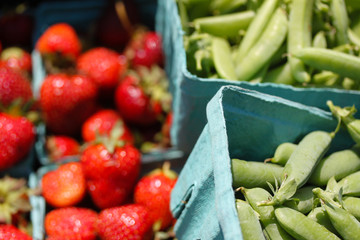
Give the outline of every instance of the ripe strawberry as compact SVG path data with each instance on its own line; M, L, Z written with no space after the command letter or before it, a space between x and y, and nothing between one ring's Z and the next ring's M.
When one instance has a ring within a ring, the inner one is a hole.
M3 63L0 66L0 101L1 105L7 107L17 99L21 99L21 102L24 103L28 102L33 96L31 87L30 82L27 78L18 72L15 71Z
M132 72L127 74L117 87L115 93L115 104L120 114L128 123L144 126L148 126L159 122L165 112L169 111L171 99L170 94L167 89L168 83L167 79L163 70L159 67L155 67L150 70L140 67L136 73Z
M136 67L141 66L151 67L153 65L158 65L162 66L164 61L164 57L163 53L161 36L155 32L140 28L134 34L132 38L128 44L124 52L126 56L129 60L132 66Z
M114 110L110 109L103 109L98 111L91 116L86 120L82 126L82 137L85 142L87 142L95 140L97 134L101 135L105 135L109 136L112 129L118 124L121 129L123 133L120 137L120 139L128 143L133 144L134 142L134 138L130 130L126 125L119 113Z
M78 162L70 162L62 165L58 168L54 170L47 172L42 178L41 182L42 194L45 199L47 203L54 207L64 207L73 206L80 202L84 198L86 191L86 185L84 173L81 164Z
M46 125L50 131L55 134L59 134L73 136L80 133L83 122L96 111L97 88L94 82L88 77L80 75L68 75L59 73L61 74L50 74L45 78L40 90L40 104L43 112Z
M100 89L110 89L115 87L118 83L121 76L123 75L127 68L127 61L125 57L117 52L107 48L103 47L99 47L88 50L80 56L77 61L77 68L79 72L87 75L93 79L97 84Z
M3 240L32 240L32 236L31 238L29 235L12 225L8 225L7 224L3 225L0 225L0 239Z
M99 213L98 223L98 227L99 235L102 240L146 240L151 239L153 234L152 229L152 222L149 217L147 209L143 206L138 204L128 204L122 206L111 208L103 210Z
M63 135L51 135L53 136L48 136L46 142L46 149L49 157L51 161L55 162L59 162L63 160L67 157L75 156L80 154L80 145L78 141L71 137L70 137Z
M82 153L81 156L80 161L83 167L87 183L87 188L94 203L98 208L102 209L117 206L123 204L131 193L139 175L141 164L140 158L141 156L139 151L131 145L120 146L116 146L116 142L118 142L118 137L114 137L113 139L108 138L102 143L88 146Z
M97 236L97 222L98 214L93 210L87 208L77 207L66 207L52 210L46 214L44 222L45 231L49 238L72 240L95 240Z
M150 215L153 222L158 222L159 226L160 226L159 230L164 230L169 227L170 227L174 220L174 219L170 210L170 198L171 192L177 180L177 175L174 171L170 170L170 166L167 162L162 169L156 169L151 172L140 179L135 187L134 194L134 202L146 206L149 210Z
M1 60L5 62L7 66L8 66L13 69L18 70L22 72L27 74L31 73L32 67L31 55L28 52L21 48L17 47L9 47L4 49L1 53Z
M22 160L30 151L33 146L35 139L35 127L27 118L19 116L12 116L6 113L0 113L0 170L4 170L13 166Z
M60 54L61 56L75 60L79 55L81 51L81 44L78 36L74 28L70 25L66 23L56 23L47 28L42 34L37 41L35 47L40 53L44 55L49 54Z

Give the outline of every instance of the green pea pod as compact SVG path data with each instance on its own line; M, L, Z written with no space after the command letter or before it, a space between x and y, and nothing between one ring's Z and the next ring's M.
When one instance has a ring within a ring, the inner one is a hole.
M340 150L342 151L335 152L325 158L321 159L311 175L308 181L308 183L318 186L325 186L331 177L334 176L336 180L339 180L346 176L359 170L360 170L360 159L356 152L350 149Z
M314 197L312 190L315 186L306 186L297 190L295 194L294 194L292 198L296 200L291 200L284 203L284 206L286 206L296 210L304 214L308 213L312 210L313 206L313 195Z
M327 42L326 38L325 33L324 31L320 31L316 33L313 39L312 46L314 47L323 48L327 48Z
M338 45L347 44L350 42L349 39L347 29L348 31L349 22L349 18L347 12L346 5L344 0L331 0L330 5L330 10L332 18L332 22L336 30L335 33L337 44Z
M251 23L250 24L242 41L241 42L237 51L237 55L236 62L240 62L247 53L249 50L255 43L258 40L269 21L272 15L275 10L279 0L266 0L261 6L259 10L257 11L255 16Z
M355 46L360 47L360 38L352 29L348 28L348 33L347 31L349 38L349 39L351 43L357 45Z
M297 146L297 144L289 142L283 142L285 143L281 143L276 149L274 155L270 160L273 163L279 164L283 166L284 166Z
M360 235L360 222L350 213L344 209L340 205L328 198L325 191L319 188L314 189L314 194L322 200L322 205L325 209L333 226L342 237L345 240L351 240L358 239Z
M295 80L292 75L290 65L287 61L286 63L271 70L267 72L264 78L263 82L270 82L280 84L293 85L295 84Z
M319 84L327 85L330 81L335 82L337 82L340 77L339 75L335 73L330 71L325 71L325 70L318 73L314 74L312 79L314 83L314 84L321 85Z
M203 33L201 32L212 34L210 35L227 38L237 36L239 35L240 30L246 30L251 22L255 15L255 12L250 10L244 11L223 15L198 18L193 21L193 24L198 32Z
M266 204L271 204L275 205L280 204L289 199L294 195L297 189L298 189L306 183L312 172L317 164L327 151L331 143L335 133L330 133L323 131L312 131L305 136L299 143L291 155L284 167L282 175L282 182L279 189L274 195L271 201Z
M287 20L286 12L281 8L277 8L270 20L264 31L261 35L259 40L249 49L247 53L240 62L236 62L237 64L235 70L237 75L237 79L241 81L247 81L251 79L257 72L269 62L272 57L276 52L282 45L285 39L287 32L288 27Z
M236 78L235 70L232 59L231 58L231 49L229 44L228 41L223 38L215 37L213 37L212 42L211 50L215 68L219 76L223 78L231 80L235 80Z
M359 182L360 176L360 171L357 171L341 179L338 183L338 188L342 188L342 194L346 196L353 196L360 197L360 180Z
M248 188L259 187L268 187L268 183L275 184L275 181L280 181L282 172L284 168L276 164L268 163L251 161L247 161L238 159L232 159L232 168L231 166L233 181L233 188L244 187Z
M351 78L355 80L360 81L360 68L358 67L360 64L360 59L359 57L329 49L317 48L311 47L307 47L293 53L292 55L301 60L306 64L314 68L321 70L326 70L331 71L337 73L342 76Z
M212 0L210 6L210 11L213 12L214 15L219 15L228 13L233 12L237 9L243 6L247 3L247 0Z
M295 51L301 51L302 48L311 46L311 24L312 20L313 0L293 0L291 6L289 18L289 28L287 42L289 57L288 55L288 60L290 64L293 76L297 81L301 83L305 83L310 82L311 78L309 73L306 70L302 61L297 58L292 57Z
M236 199L236 206L241 229L242 237L245 240L265 240L261 225L258 218L257 214L249 204L245 201L238 199Z
M338 236L340 235L338 233L332 224L327 214L325 209L322 207L315 207L307 216L307 217L322 225L323 226L331 232Z
M355 217L359 220L360 220L360 198L356 197L346 197L343 199L343 203L344 209L345 209L349 212Z
M280 207L275 209L275 214L276 218L282 227L292 236L297 239L306 240L316 240L320 239L335 240L341 240L336 235L328 230L323 226L309 218L304 215L296 210L286 207Z
M274 211L274 206L259 206L258 202L259 203L267 200L272 196L269 192L262 188L250 188L252 189L240 188L245 198L256 212L259 214L259 219L263 227L264 232L268 239L279 239L288 240L293 239L279 224L275 218Z

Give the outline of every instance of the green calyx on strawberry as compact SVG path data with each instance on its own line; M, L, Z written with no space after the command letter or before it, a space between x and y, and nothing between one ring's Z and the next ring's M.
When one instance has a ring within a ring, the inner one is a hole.
M168 80L164 70L155 64L150 69L145 67L140 67L133 71L129 71L119 84L115 92L115 104L120 114L128 123L143 126L148 126L162 121L165 113L170 111L172 98L168 90Z
M19 47L7 47L9 48L5 48L1 53L1 57L0 55L1 60L5 62L7 66L8 66L13 69L21 71L26 74L30 74L32 70L32 64L31 57L30 53Z

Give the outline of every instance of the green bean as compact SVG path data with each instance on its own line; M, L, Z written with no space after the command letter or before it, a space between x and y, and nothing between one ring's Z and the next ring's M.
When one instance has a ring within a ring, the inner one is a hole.
M258 202L259 203L267 200L272 196L269 192L262 188L253 188L249 189L245 188L240 188L245 198L256 212L259 214L259 219L263 227L266 236L270 239L284 239L282 240L293 239L279 224L275 218L274 211L274 206L259 206Z
M326 195L327 193L323 190L319 188L314 189L314 194L319 197L322 201L322 205L325 209L333 226L342 237L345 240L352 240L357 239L360 235L360 222L351 214L334 201L329 200L329 199Z
M303 47L307 47L311 46L311 26L312 18L313 0L293 0L292 2L289 19L289 28L287 42L289 56L288 57L293 75L296 80L301 83L308 82L311 80L310 75L305 69L304 65L301 60L293 57L293 53L296 51L300 51Z
M289 159L285 165L282 174L282 181L281 185L279 189L274 195L271 201L266 204L281 204L292 197L298 189L306 183L312 172L319 161L327 151L331 143L335 133L330 133L323 131L313 131L304 136L303 138L299 143L291 155Z
M309 178L308 183L319 186L325 186L331 177L334 176L336 180L339 180L346 176L359 170L360 170L360 159L358 155L354 151L350 149L346 149L333 153L327 157L320 160L318 164Z
M275 151L274 156L269 160L273 163L279 164L283 166L284 166L297 146L297 144L289 142L286 142L279 144Z
M303 214L293 209L286 207L280 207L275 209L275 214L276 218L282 227L291 235L297 239L306 240L332 239L340 239L334 234L318 223L307 217Z
M293 53L294 56L302 60L304 63L317 69L324 70L332 71L342 76L351 78L355 80L360 81L360 58L349 54L339 52L329 49L315 48L311 47L307 47Z
M199 33L203 32L211 34L214 36L222 37L226 38L235 36L239 35L240 30L246 30L251 22L255 15L255 12L250 10L244 11L223 15L198 18L193 21L195 28Z
M347 32L349 24L346 6L344 0L331 0L330 5L331 14L332 18L332 22L336 30L335 34L337 43L337 45L349 44L349 40Z
M322 207L315 207L307 216L307 217L313 220L322 225L331 232L338 236L340 235L338 233L332 224L327 214L325 209Z
M251 23L250 24L244 37L241 42L237 51L237 55L236 62L241 62L241 61L247 53L256 42L258 40L270 19L272 15L275 10L279 0L266 0L261 6L259 10L257 11L255 16Z
M360 198L356 197L353 197L349 196L351 197L346 197L343 199L343 203L344 209L345 209L349 212L355 217L359 220L360 220Z
M233 188L244 187L250 188L255 187L268 187L268 182L275 185L275 181L280 181L282 170L283 172L283 167L275 164L269 163L251 161L247 161L238 159L232 159L231 164L232 162L231 172L232 170L233 184Z
M314 47L323 48L327 48L327 44L326 37L324 31L321 31L317 32L313 39L312 46Z
M238 199L236 199L236 206L241 229L242 237L245 240L265 240L261 225L258 218L256 214L257 214L250 205L250 204L245 201Z
M220 77L231 80L235 80L236 78L235 70L232 59L231 58L231 50L228 41L223 38L215 37L213 37L211 46L214 63L215 68Z
M270 20L259 40L251 47L242 61L238 62L236 68L237 79L244 81L250 80L262 67L266 65L274 54L281 46L285 39L287 31L287 18L286 14L283 9L277 8Z
M313 205L313 195L314 197L312 190L315 186L306 186L297 190L295 194L294 194L292 198L297 200L298 201L291 200L284 203L284 206L286 206L305 214L309 213L312 209Z

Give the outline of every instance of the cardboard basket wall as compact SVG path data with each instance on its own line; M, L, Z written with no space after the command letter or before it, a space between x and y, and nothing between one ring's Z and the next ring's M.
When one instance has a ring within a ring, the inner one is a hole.
M222 86L206 107L206 118L208 122L203 129L180 174L171 196L171 209L173 214L177 219L175 231L179 239L242 239L241 231L235 205L234 190L232 186L231 159L236 158L252 161L263 161L272 156L279 144L285 142L297 142L308 133L314 130L334 131L338 122L333 118L331 112L314 107L305 105L278 97L234 86ZM353 141L345 130L342 129L336 134L328 153L348 148L353 145Z
M166 60L166 69L171 82L171 89L173 96L173 108L174 114L171 135L173 144L181 150L186 152L190 152L195 144L202 130L206 123L206 106L209 101L220 88L225 85L233 85L270 94L301 103L306 105L313 106L323 109L327 109L326 100L332 100L340 106L352 105L360 102L360 91L353 91L330 88L298 88L283 84L265 83L251 83L246 81L242 81L208 78L200 78L190 73L186 67L186 55L183 43L184 32L182 28L177 5L175 0L159 0L156 21L156 29L163 37Z

